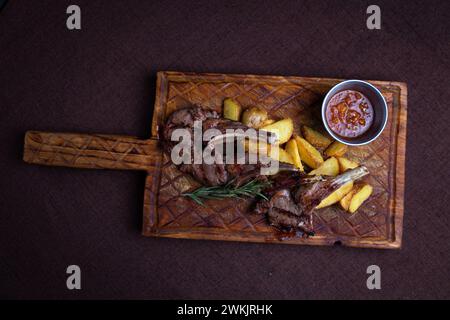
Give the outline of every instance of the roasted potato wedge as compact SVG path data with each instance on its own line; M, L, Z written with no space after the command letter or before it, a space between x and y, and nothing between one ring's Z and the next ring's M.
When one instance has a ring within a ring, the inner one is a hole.
M331 157L325 161L316 169L309 172L309 175L322 175L335 176L339 174L339 165L338 161L335 157Z
M373 191L373 187L369 184L365 184L353 195L350 201L350 202L348 210L350 213L355 213L365 200L366 201L369 198Z
M278 144L282 144L288 141L291 137L293 132L293 128L294 128L292 119L288 118L284 118L286 119L281 120L269 125L265 126L264 126L260 129L265 131L272 132L276 134L278 138Z
M331 205L338 202L339 201L347 194L352 191L353 185L353 181L350 181L345 184L336 190L327 197L321 201L319 205L315 208L318 209L323 208Z
M268 119L263 122L262 126L265 126L275 123L275 120L271 119Z
M277 145L270 145L266 143L262 142L258 142L255 140L249 140L245 142L245 150L250 153L259 154L257 155L267 156L275 160L282 162L289 163L295 165L291 155L286 151Z
M268 112L263 109L256 107L252 107L247 109L243 112L241 122L247 126L249 127L258 129L265 125L265 123L268 119L268 114L266 113Z
M346 152L348 148L348 146L337 141L334 141L324 152L327 157L333 157L331 156L339 157L343 156Z
M265 146L260 147L260 154L266 152L266 155L273 159L278 161L281 162L289 163L294 165L294 162L291 156L288 152L281 148L277 145L269 145L265 144L267 145Z
M358 191L358 187L354 186L351 191L346 194L339 202L340 207L346 211L348 211L350 203L351 200L354 194Z
M303 137L312 145L315 147L320 148L326 148L333 142L330 138L307 126L302 126L302 129L301 129Z
M297 144L298 149L301 160L302 161L311 168L315 169L319 167L324 161L320 152L304 139L298 136L295 136L295 140Z
M304 172L303 164L302 166L300 155L298 149L297 143L296 143L295 139L290 139L286 144L285 150L289 153L292 159L295 166L300 169L300 171Z
M223 113L224 118L229 119L235 121L239 121L242 109L242 108L239 103L238 103L234 100L230 98L227 98L224 100Z
M356 162L343 157L338 157L337 159L339 163L339 169L340 173L342 173L349 169L353 169L359 166L360 165Z
M291 155L286 151L281 148L278 147L278 158L277 160L281 162L289 163L295 165L294 161L293 160ZM270 156L275 159L276 159L276 157L272 155L272 153L271 152Z

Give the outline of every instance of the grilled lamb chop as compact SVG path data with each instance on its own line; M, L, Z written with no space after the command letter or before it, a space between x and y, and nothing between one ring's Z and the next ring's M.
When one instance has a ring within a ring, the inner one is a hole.
M262 200L256 204L255 213L262 214L267 214L268 221L273 226L284 232L294 235L299 232L304 236L313 235L313 210L319 203L333 192L348 182L361 178L369 173L366 167L361 166L334 177L297 178L297 184L292 184L288 179L284 178L285 187L277 190L277 185L273 186L274 189L269 191L270 200ZM274 177L275 181L280 177Z
M191 164L182 164L177 167L182 171L189 174L204 185L212 186L223 185L233 180L236 180L235 184L239 185L251 179L259 176L261 167L265 165L269 161L259 161L263 158L260 156L256 164L250 164L249 161L242 161L246 164L242 164L235 159L234 164L225 164L218 163L208 164L204 163L198 164L194 164L193 158L194 150L194 121L202 121L202 129L204 133L208 129L218 129L222 134L213 138L209 141L203 143L203 151L207 148L214 149L215 143L224 143L227 136L231 135L225 132L228 129L240 129L244 131L250 128L239 122L221 118L217 112L195 106L188 108L178 110L171 114L162 130L162 136L163 146L166 152L170 155L173 148L178 142L171 140L172 134L175 129L188 129L191 135L192 143L191 155L192 159ZM279 168L282 170L296 171L297 169L292 165L284 163L279 163ZM269 132L267 134L269 142L276 140L276 135ZM232 134L237 137L240 134ZM248 158L248 153L244 155Z

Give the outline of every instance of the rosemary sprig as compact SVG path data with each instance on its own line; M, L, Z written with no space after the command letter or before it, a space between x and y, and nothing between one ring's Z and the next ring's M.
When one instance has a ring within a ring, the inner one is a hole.
M237 187L233 185L234 180L230 182L223 186L217 186L209 187L203 186L190 193L183 193L182 195L190 198L197 203L205 207L205 205L202 199L214 199L235 198L252 197L259 196L267 200L268 200L266 196L262 193L263 190L271 185L271 181L262 181L254 179L245 184Z

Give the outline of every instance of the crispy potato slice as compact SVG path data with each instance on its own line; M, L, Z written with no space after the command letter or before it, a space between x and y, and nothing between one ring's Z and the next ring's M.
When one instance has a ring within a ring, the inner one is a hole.
M245 150L251 153L266 156L278 161L288 163L295 165L291 155L286 151L277 145L270 145L264 142L258 142L254 140L247 140L245 143Z
M319 167L324 161L320 152L316 149L308 142L304 139L298 136L295 136L295 141L296 141L301 160L311 168L315 169Z
M224 100L223 113L224 118L229 119L235 121L239 121L242 108L239 103L238 103L234 100L230 98L227 98Z
M258 129L259 128L267 124L264 123L268 120L268 115L266 110L256 107L252 107L245 110L242 115L242 120L241 118L242 123L249 127Z
M353 195L357 192L359 188L355 186L352 190L343 197L339 202L340 207L346 211L348 211L351 199L352 199Z
M291 155L287 152L281 148L278 147L278 159L274 156L270 155L271 157L281 162L284 162L289 163L294 165L295 164L293 160Z
M350 201L349 207L348 210L350 213L354 213L362 204L365 201L369 198L373 191L373 187L369 184L365 184L353 195Z
M322 175L335 176L339 174L339 165L338 161L335 157L331 157L325 161L316 169L309 172L309 175Z
M339 163L339 167L340 173L342 173L349 169L353 169L359 166L360 165L356 162L343 157L338 157L337 159Z
M318 148L326 148L333 142L330 138L307 126L302 126L302 131L301 129L304 138L312 145Z
M262 126L265 126L275 123L275 120L271 119L268 119L263 122Z
M339 157L343 156L346 152L348 148L348 146L337 141L334 141L324 152L326 156L330 157L335 156L335 157Z
M339 201L351 191L353 187L353 181L350 181L345 184L336 190L327 197L321 201L319 205L315 208L318 209L323 208L331 205Z
M262 130L275 133L278 137L278 144L282 144L286 142L291 138L293 131L294 125L293 127L293 122L291 118L286 118L266 126L264 126L260 129Z
M288 141L285 148L288 153L290 154L293 161L294 165L298 168L303 172L304 171L303 164L302 166L300 155L298 149L297 143L296 143L295 139L292 139Z

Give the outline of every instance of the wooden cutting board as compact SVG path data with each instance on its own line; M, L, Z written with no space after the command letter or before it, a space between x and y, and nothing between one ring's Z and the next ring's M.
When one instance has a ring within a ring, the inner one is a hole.
M299 134L300 125L305 124L321 130L320 107L323 97L331 87L342 80L336 79L248 75L204 74L173 72L158 72L157 89L152 125L152 137L146 140L116 135L52 133L29 131L25 135L24 160L28 163L85 168L95 168L145 170L147 174L144 199L143 232L144 236L294 244L319 245L341 244L347 246L381 248L400 248L402 239L406 128L407 114L407 88L405 83L385 81L369 81L379 89L386 98L389 110L389 119L385 130L377 140L366 146L350 147L346 156L367 166L371 174L364 179L374 187L373 195L356 213L350 214L342 210L337 205L315 211L314 224L316 235L307 239L298 238L282 241L277 238L276 230L266 224L265 217L249 214L247 210L252 200L211 200L203 207L184 197L180 197L181 193L200 186L193 178L180 172L162 152L158 142L158 128L164 123L167 116L175 110L195 104L221 111L224 98L233 97L244 107L255 106L265 108L273 119L291 117L295 124L295 133Z

